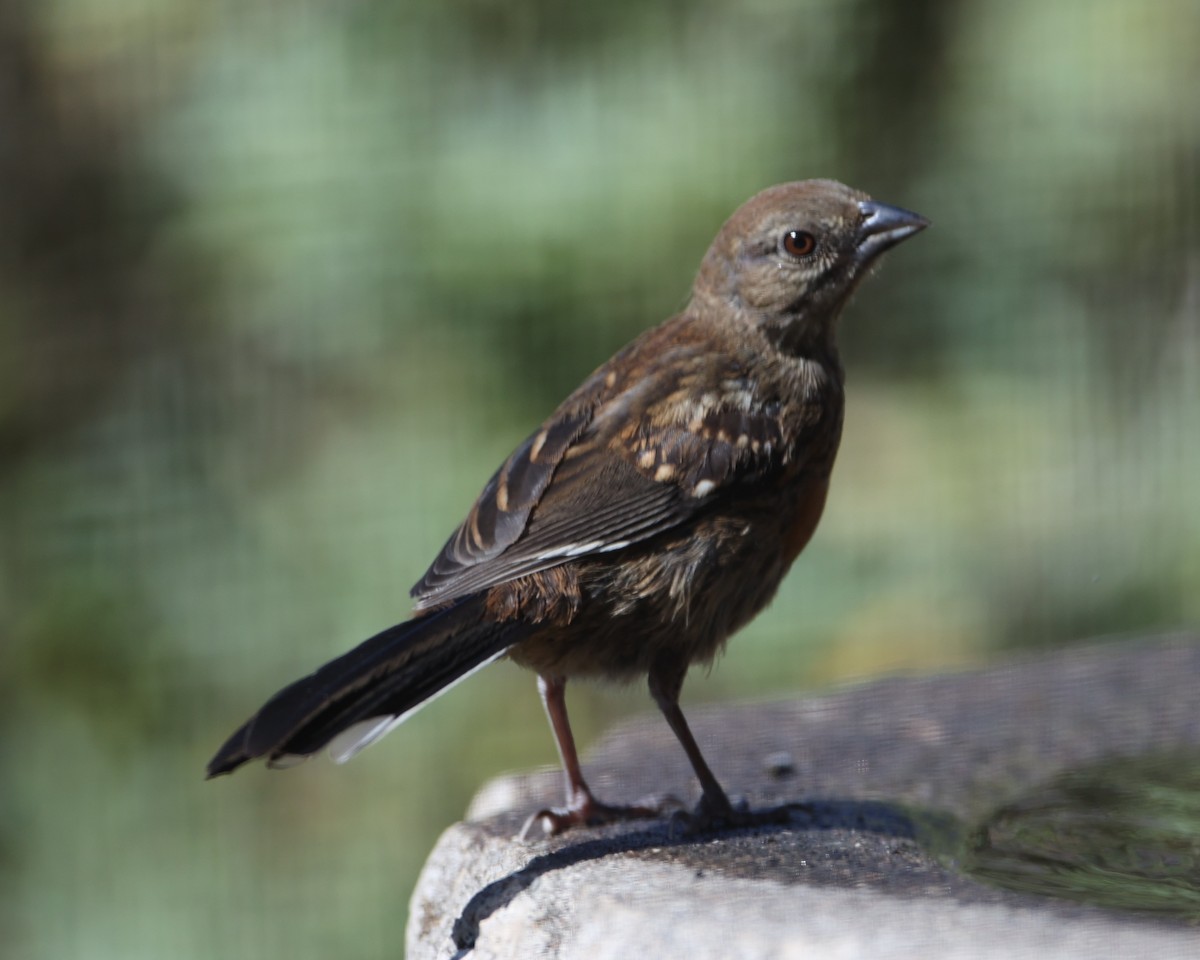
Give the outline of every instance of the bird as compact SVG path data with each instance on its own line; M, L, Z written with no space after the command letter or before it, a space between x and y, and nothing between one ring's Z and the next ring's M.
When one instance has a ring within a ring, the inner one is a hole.
M924 217L829 179L781 183L757 193L729 216L703 257L686 304L679 313L639 336L591 374L500 466L412 592L413 618L390 627L276 693L221 746L206 768L210 779L260 757L273 767L288 766L325 749L340 763L380 738L438 695L502 656L534 672L566 778L565 804L536 811L526 823L547 833L663 814L661 803L608 804L596 797L583 775L566 709L565 685L578 677L624 682L646 677L651 696L684 750L702 789L698 805L684 817L698 830L752 822L755 812L732 804L693 737L678 701L690 665L711 663L732 635L767 605L821 518L844 423L844 374L836 343L838 315L885 251L929 226Z

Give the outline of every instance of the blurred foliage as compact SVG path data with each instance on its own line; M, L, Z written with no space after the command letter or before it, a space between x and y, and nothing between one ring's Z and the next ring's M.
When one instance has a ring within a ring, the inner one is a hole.
M1200 112L1199 6L1189 0L913 0L555 3L544 0L365 0L204 4L173 0L9 0L0 11L0 675L0 937L22 958L397 955L413 879L435 836L490 773L554 759L530 677L502 665L422 714L358 763L201 783L202 764L227 731L277 686L406 613L407 592L497 462L584 375L637 332L677 310L708 239L735 205L770 182L829 175L930 216L936 227L896 254L854 304L842 331L851 402L834 492L823 526L772 609L742 635L710 679L693 678L688 698L764 695L872 673L973 661L1001 647L1040 645L1200 621L1200 446ZM644 693L575 690L570 703L582 740L645 702Z

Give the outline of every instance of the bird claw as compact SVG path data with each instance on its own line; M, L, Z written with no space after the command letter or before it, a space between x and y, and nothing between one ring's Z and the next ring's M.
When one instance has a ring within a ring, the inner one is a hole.
M669 809L673 814L684 805L676 797L669 795L645 797L632 805L612 805L603 803L589 797L578 803L566 807L544 808L533 813L525 822L518 835L518 841L526 842L532 839L536 826L540 826L543 837L555 836L575 827L588 827L640 819L660 819Z
M692 836L709 833L722 829L741 829L766 826L778 826L791 824L794 813L812 813L812 806L806 803L791 803L753 811L745 799L740 799L736 802L710 802L709 797L703 797L692 812L681 810L673 814L668 825L668 834L672 840L677 836Z

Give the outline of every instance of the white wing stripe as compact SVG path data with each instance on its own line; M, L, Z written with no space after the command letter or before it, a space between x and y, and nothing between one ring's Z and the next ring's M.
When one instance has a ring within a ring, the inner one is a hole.
M485 667L493 663L505 654L505 650L501 650L457 678L402 714L390 716L373 717L352 725L335 736L328 745L328 751L335 763L345 763L359 752L380 739L419 710Z

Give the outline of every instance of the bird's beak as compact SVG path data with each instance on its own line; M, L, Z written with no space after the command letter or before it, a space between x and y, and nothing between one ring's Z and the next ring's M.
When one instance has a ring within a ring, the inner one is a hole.
M859 228L856 245L860 257L864 262L872 260L888 249L929 226L930 222L919 214L897 207L871 200L863 200L858 205L863 218Z

